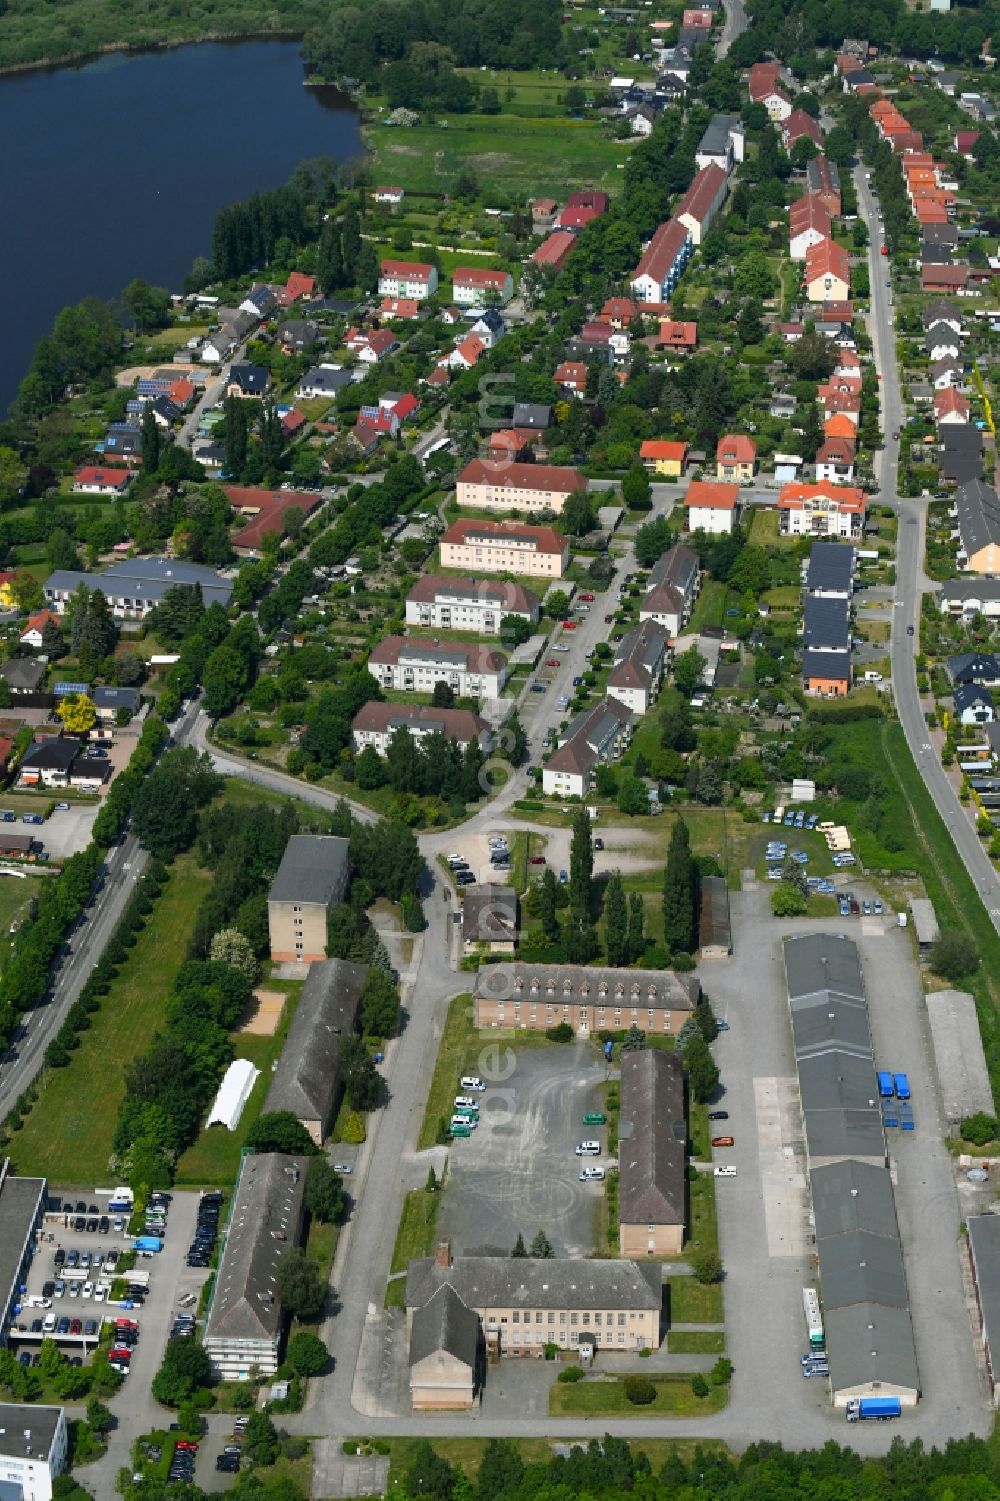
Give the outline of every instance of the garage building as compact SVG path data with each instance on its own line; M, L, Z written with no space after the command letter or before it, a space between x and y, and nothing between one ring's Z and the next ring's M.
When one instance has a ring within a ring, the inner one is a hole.
M47 1193L47 1182L45 1178L18 1177L11 1170L9 1157L0 1161L0 1301L0 1343L6 1343L8 1329L21 1285L25 1281L34 1251L36 1231L42 1223Z
M969 1217L967 1222L968 1236L968 1252L978 1311L981 1337L994 1405L1000 1407L1000 1215L983 1214Z
M947 989L927 994L926 999L937 1075L945 1119L950 1135L957 1135L960 1123L964 1118L979 1112L994 1116L995 1107L974 998L968 993Z
M686 1180L685 1150L687 1137L683 1067L678 1055L650 1048L621 1053L621 1097L619 1135L619 1251L623 1257L666 1256L681 1254L685 1227Z

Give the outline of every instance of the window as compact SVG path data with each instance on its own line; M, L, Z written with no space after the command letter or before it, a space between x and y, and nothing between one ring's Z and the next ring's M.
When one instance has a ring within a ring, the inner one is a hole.
M517 1324L520 1322L520 1315L518 1311L514 1311L511 1316L512 1320L512 1323Z
M294 904L292 908L293 913L297 914L302 912L302 906L298 904Z
M570 1316L570 1322L572 1326L576 1326L579 1322L579 1315L577 1312L573 1311Z
M602 1323L602 1315L600 1312L596 1312L594 1316L595 1327L601 1327Z
M582 1322L584 1327L589 1327L590 1323L590 1316L589 1312L584 1312L582 1318Z
M549 1326L554 1325L555 1321L555 1315L554 1311L549 1311L547 1317L547 1322Z
M565 1311L560 1311L559 1318L559 1322L561 1326L565 1326L567 1320L567 1316Z

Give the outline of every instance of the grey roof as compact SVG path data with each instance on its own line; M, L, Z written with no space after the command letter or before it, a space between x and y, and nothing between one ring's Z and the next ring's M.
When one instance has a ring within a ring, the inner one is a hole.
M851 590L855 556L855 551L852 546L833 542L815 542L811 547L806 586L808 591L839 589L849 594Z
M981 602L992 601L1000 601L1000 579L992 576L957 577L942 584L941 597L942 602L962 602L973 600Z
M995 489L977 476L972 476L958 486L954 500L962 546L967 557L971 558L987 545L1000 543L1000 500ZM973 428L977 441L975 447L976 461L978 465L981 441L977 430ZM963 431L958 425L948 424L942 432Z
M612 696L577 714L569 723L559 743L559 747L546 764L552 770L587 771L601 755L610 752L617 737L625 731L634 720L634 715L628 707Z
M979 707L993 709L994 701L989 689L974 683L966 683L957 685L954 691L953 697L955 713L960 716L969 710Z
M513 887L496 883L466 886L463 903L462 934L464 943L516 941L518 929L518 897Z
M882 1392L920 1393L919 1376L909 1311L870 1302L825 1311L826 1344L831 1373L831 1385L835 1393L877 1385Z
M977 1293L977 1300L982 1320L984 1338L990 1354L990 1363L993 1370L997 1370L1000 1333L1000 1216L988 1213L969 1216L967 1223L970 1256Z
M339 1058L344 1037L354 1033L361 994L369 967L337 959L312 962L264 1104L265 1112L291 1110L302 1122L319 1121L323 1134L329 1126L340 1083Z
M958 242L958 227L953 223L946 224L927 224L922 226L921 232L924 243L937 243L955 246ZM936 315L934 311L943 305L937 300L925 310L925 314ZM959 316L958 310L953 308L951 304L944 304Z
M815 1230L818 1241L856 1231L863 1231L871 1235L898 1238L898 1228L891 1179L887 1169L856 1161L843 1161L814 1168L810 1174Z
M682 1063L677 1054L648 1048L621 1054L621 1100L618 1153L619 1167L619 1218L622 1223L683 1225L685 1221L686 1175L685 1154L687 1128L684 1105L684 1080Z
M36 659L25 657L15 657L9 659L0 666L0 672L10 688L31 691L38 687L45 677L46 667L44 663Z
M848 599L810 595L805 599L803 645L808 648L847 651L850 645L849 604Z
M693 1010L701 995L701 984L695 976L668 970L648 970L533 963L519 960L486 966L478 971L475 996L494 1000L525 999L550 999L561 1002L585 999L592 1005L652 1006L677 1010Z
M120 707L127 707L134 713L140 702L140 691L137 687L114 686L99 686L92 690L91 698L96 707L116 709Z
M340 900L346 888L349 865L349 840L331 835L292 835L289 840L268 894L269 902L309 903L330 906Z
M669 636L665 629L652 619L647 619L626 635L616 649L615 666L608 680L608 687L634 687L650 690L656 673L668 652Z
M801 1060L836 1049L860 1057L873 1058L873 1052L865 1001L825 991L790 1001L793 1041L796 1057Z
M425 1305L414 1312L411 1326L409 1355L411 1367L427 1357L440 1351L449 1354L474 1370L477 1362L480 1334L479 1320L475 1311L467 1307L449 1283L441 1283Z
M270 380L270 375L266 367L247 363L241 363L232 365L227 383L238 385L242 392L255 395L266 393ZM246 317L253 317L247 313Z
M649 585L651 590L667 584L679 590L686 596L693 588L696 582L699 570L699 559L697 553L685 545L679 543L669 548L654 565L649 576Z
M513 410L513 427L518 428L530 428L540 430L547 429L551 422L551 407L545 404L531 403L515 403Z
M34 770L46 770L58 772L67 772L81 750L81 741L52 736L40 742L34 742L27 749L22 759L22 768Z
M826 651L807 648L803 653L802 671L804 679L813 677L837 681L849 681L851 671L849 654L845 652Z
M886 1146L880 1111L876 1108L872 1110L852 1109L813 1110L804 1112L807 1154L811 1166L818 1166L829 1160L856 1158L883 1165L886 1157Z
M329 368L321 366L313 366L300 378L299 387L319 388L324 393L335 394L352 383L353 378L350 370L345 368Z
M63 1411L62 1407L0 1403L0 1454L5 1458L20 1459L47 1457L50 1453ZM16 1479L13 1484L14 1495L23 1494Z
M953 257L953 248L950 244L934 241L925 240L921 241L920 252L920 259L922 264L933 264L944 265L951 264Z
M857 947L853 941L840 935L815 933L787 939L784 944L784 959L788 992L791 1000L829 990L863 1001L865 994Z
M921 946L934 943L940 935L940 930L932 902L927 898L911 898L910 906L914 929L918 942Z
M840 192L839 170L837 164L826 157L810 160L806 165L807 188L810 193L822 191L828 182L830 189Z
M47 1186L45 1178L19 1177L9 1171L9 1159L0 1160L0 1324L9 1308L20 1283L23 1255L31 1240L33 1230Z
M897 1236L876 1234L863 1230L851 1230L824 1240L819 1248L824 1307L829 1311L859 1304L874 1304L904 1310L909 1306L901 1246Z
M837 1050L829 1050L798 1060L799 1088L803 1111L865 1111L875 1109L879 1098L872 1058Z
M961 337L950 324L941 319L926 327L924 335L924 342L928 350L941 346L952 351L957 356L961 346Z
M726 114L716 114L711 119L702 136L697 148L697 155L726 155L728 151L730 132L738 129L742 134L743 128L738 116Z
M512 1309L649 1310L662 1307L662 1273L659 1263L649 1264L629 1260L555 1259L472 1256L455 1258L450 1267L440 1266L433 1257L411 1261L406 1274L406 1308L415 1310L426 1305L441 1284L450 1284L468 1308L487 1310L508 1307Z
M278 1339L283 1313L278 1289L280 1261L299 1240L308 1158L275 1153L245 1156L240 1174L205 1332L206 1345L213 1340Z
M937 1075L946 1119L950 1125L955 1125L968 1116L980 1112L993 1116L995 1107L974 998L971 994L949 989L927 994L926 999Z
M1000 659L994 654L986 652L970 651L954 654L946 659L945 664L947 673L953 684L982 683L991 683L1000 681Z
M208 567L166 557L142 557L114 563L100 574L91 574L69 570L57 570L48 577L44 586L47 594L55 591L71 593L82 583L90 590L97 589L109 597L127 597L155 603L162 599L170 587L199 585L206 606L217 602L227 607L232 593L233 583Z

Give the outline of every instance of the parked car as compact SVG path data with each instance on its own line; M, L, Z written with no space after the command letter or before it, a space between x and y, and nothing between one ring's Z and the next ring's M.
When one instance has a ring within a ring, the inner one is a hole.
M709 1112L708 1117L709 1121L718 1120L729 1120L729 1112L725 1110L716 1110Z
M731 1147L735 1144L733 1136L720 1136L711 1138L711 1146L714 1148Z

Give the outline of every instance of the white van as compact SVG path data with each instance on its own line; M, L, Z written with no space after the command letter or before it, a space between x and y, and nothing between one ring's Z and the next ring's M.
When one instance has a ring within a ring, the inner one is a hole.
M575 1150L575 1154L579 1156L599 1156L601 1153L601 1146L599 1142L595 1141L583 1141L576 1146Z
M54 1314L48 1314L45 1319L43 1325L43 1333L49 1333L55 1330L56 1324L56 1318Z
M714 1175L717 1177L726 1177L728 1178L737 1176L737 1167L730 1165L718 1166L714 1168Z
M456 1115L451 1116L451 1127L462 1126L470 1129L475 1129L478 1125L478 1121L474 1116L468 1115Z
M882 674L874 670L868 670L863 674L865 683L877 684L882 682L883 678Z
M461 1076L460 1085L463 1090L482 1091L486 1089L484 1082L477 1076Z
M593 1166L586 1166L578 1174L579 1181L584 1182L594 1182L603 1181L605 1177L605 1171L603 1167Z

